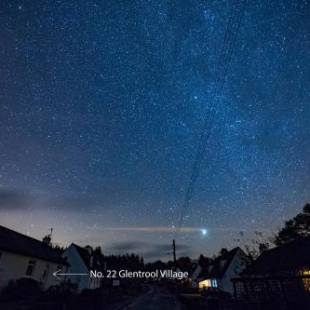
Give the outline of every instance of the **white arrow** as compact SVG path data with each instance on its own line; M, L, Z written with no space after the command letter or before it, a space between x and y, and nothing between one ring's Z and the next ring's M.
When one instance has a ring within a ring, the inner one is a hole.
M59 270L55 272L54 271L53 276L56 277L57 279L61 279L58 277L63 276L89 276L89 273L61 273L61 270Z

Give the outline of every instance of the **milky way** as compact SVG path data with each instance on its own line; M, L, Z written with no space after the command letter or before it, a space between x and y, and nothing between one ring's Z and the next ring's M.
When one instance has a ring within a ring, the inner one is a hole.
M151 258L169 256L171 238L176 237L180 255L212 254L224 246L230 247L241 233L248 239L257 230L269 236L281 226L284 220L296 214L310 198L310 107L309 103L310 51L310 5L305 1L248 1L244 9L239 29L235 30L229 64L223 65L223 52L227 51L224 42L230 19L239 9L235 1L89 1L3 1L0 6L0 224L40 238L53 226L55 242L65 245L73 241L82 245L101 245L104 252L135 251ZM184 205L203 125L214 110L215 116L193 189L193 194L186 210L184 229L175 234ZM224 81L222 91L217 91L219 78Z

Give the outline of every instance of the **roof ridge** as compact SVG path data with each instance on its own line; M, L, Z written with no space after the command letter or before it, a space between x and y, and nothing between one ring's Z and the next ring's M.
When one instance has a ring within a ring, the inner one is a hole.
M285 248L294 244L298 242L305 241L310 242L310 237L300 237L300 238L286 242L277 246L277 245L263 252L260 256L266 253L268 253L281 249Z
M47 246L49 246L41 240L35 238L22 233L6 227L2 225L0 225L0 229L4 229L9 231L13 233L21 236L32 240L43 244Z
M76 243L70 243L73 245L77 248L87 252L88 253L89 253L87 249L85 247L77 245Z
M56 251L50 246L42 241L13 230L2 225L0 225L0 246L1 250L7 251L13 253L17 253L17 254L26 256L33 257L44 260L51 261L58 263L63 263L63 259L60 254Z

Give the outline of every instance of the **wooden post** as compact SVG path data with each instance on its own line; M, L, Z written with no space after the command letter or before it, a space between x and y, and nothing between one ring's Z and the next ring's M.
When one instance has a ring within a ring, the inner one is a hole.
M231 281L233 282L234 296L235 300L237 300L237 294L236 285L236 281L235 280Z
M176 268L176 247L175 240L173 240L173 259L174 265Z

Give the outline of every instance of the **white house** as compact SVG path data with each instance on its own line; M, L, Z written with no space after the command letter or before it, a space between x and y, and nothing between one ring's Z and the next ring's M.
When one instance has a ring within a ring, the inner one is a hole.
M192 277L192 282L197 284L199 290L202 290L210 288L220 289L221 290L233 294L234 291L232 279L240 275L240 274L247 266L249 262L249 259L242 249L237 247L232 250L218 257L209 264L203 268L201 266L197 266L197 268Z
M69 264L68 273L72 273L73 275L66 277L70 282L76 284L79 290L88 289L94 289L99 288L101 284L101 280L98 278L91 278L89 275L91 270L101 271L103 266L101 264L100 260L93 252L91 248L83 248L73 243L64 251L63 256Z
M53 285L59 284L59 281L51 274L58 270L66 271L67 264L63 258L46 243L22 234L7 228L0 225L0 289L6 286L10 280L16 280L22 278L34 279L42 284L42 288L45 289Z

